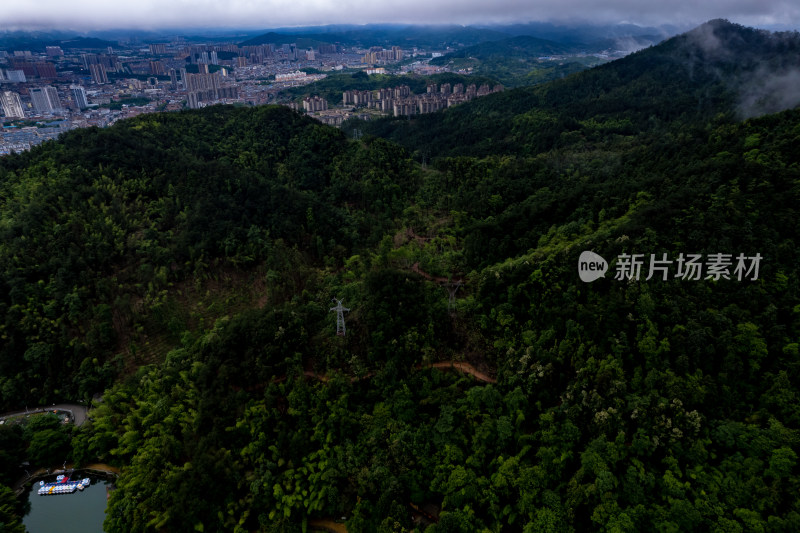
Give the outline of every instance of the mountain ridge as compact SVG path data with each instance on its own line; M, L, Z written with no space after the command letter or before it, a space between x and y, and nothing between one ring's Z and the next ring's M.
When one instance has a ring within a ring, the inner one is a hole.
M358 125L363 131L395 140L417 155L424 145L440 155L485 154L508 151L519 153L527 144L526 152L556 147L561 134L576 129L574 121L587 120L596 115L598 121L617 120L628 121L634 129L658 128L674 121L703 122L721 114L740 119L790 108L800 103L800 94L792 83L800 70L800 60L795 52L800 49L800 34L769 32L747 28L718 18L690 31L624 57L543 85L518 88L452 108L440 113L416 117L412 120L383 119ZM539 134L527 128L526 123L544 133ZM460 125L455 135L454 124Z

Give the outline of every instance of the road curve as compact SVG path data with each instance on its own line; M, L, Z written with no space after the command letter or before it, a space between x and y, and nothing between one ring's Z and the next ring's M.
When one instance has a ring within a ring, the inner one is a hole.
M76 426L80 426L86 421L88 410L86 406L77 404L55 404L51 406L42 406L29 409L23 411L19 411L4 413L0 416L0 420L4 420L8 418L12 418L29 414L49 412L53 412L54 410L70 412L72 420Z

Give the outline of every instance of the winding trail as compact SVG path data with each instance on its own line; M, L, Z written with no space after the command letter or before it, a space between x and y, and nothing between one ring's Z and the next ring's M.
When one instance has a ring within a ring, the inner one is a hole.
M472 365L469 363L450 360L451 361L446 361L434 363L424 366L419 366L416 368L428 368L449 369L453 369L472 376L479 381L486 383L495 384L497 383L496 379L478 370Z
M416 273L419 274L429 281L433 281L441 284L445 283L456 282L463 283L464 281L463 277L459 276L457 277L449 278L438 276L434 276L424 271L419 268L419 262L415 262L411 267L411 270Z
M470 375L480 382L491 384L496 384L497 380L489 375L479 370L469 363L460 361L450 360L435 363L419 364L413 368L420 369L433 368L445 370L455 370ZM326 383L331 379L328 375L318 373L310 370L306 370L302 373L305 377L317 380ZM376 372L368 372L361 377L349 377L350 383L373 377ZM287 376L283 375L272 379L269 383L280 383L287 380ZM264 388L263 384L256 388Z
M348 533L348 531L344 524L328 519L311 519L308 523L309 528L313 530L319 530L331 533Z

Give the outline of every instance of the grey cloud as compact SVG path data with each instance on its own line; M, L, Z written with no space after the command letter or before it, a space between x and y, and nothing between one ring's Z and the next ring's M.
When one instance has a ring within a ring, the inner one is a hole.
M73 29L102 29L110 27L151 28L176 27L269 27L318 24L407 22L414 23L515 23L529 21L563 21L599 23L629 22L643 25L676 24L683 26L721 17L747 25L760 26L779 24L800 27L800 5L794 0L778 0L766 2L762 0L678 0L671 2L643 2L639 0L496 0L492 2L484 0L407 0L401 4L361 0L231 0L224 2L205 0L175 0L169 1L139 0L135 2L113 3L97 0L76 0L72 2L43 0L36 2L7 1L0 15L0 28L8 29L49 26Z
M750 118L794 108L800 105L800 69L795 68L780 72L774 72L764 68L757 71L749 82L743 84L740 93L740 101L738 110L742 118Z

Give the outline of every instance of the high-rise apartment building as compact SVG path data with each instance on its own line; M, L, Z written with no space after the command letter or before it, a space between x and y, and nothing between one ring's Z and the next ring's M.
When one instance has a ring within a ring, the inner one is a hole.
M377 50L374 47L362 57L361 62L367 64L385 63L395 61L399 61L403 59L403 51L397 46L393 46L391 50Z
M91 73L92 79L96 84L108 84L109 82L105 66L98 64L92 64L89 68Z
M24 113L19 94L11 91L4 91L0 97L0 104L6 117L9 118L24 118Z
M85 53L81 55L82 61L85 69L89 70L90 65L97 64L99 63L99 58L97 54L93 53Z
M34 108L38 114L50 114L61 111L61 103L56 89L51 86L46 86L44 87L31 89L30 93Z
M34 109L37 114L46 114L52 112L47 96L41 88L34 88L30 90L30 94Z
M70 86L70 90L71 94L76 106L81 110L85 109L89 106L87 97L84 88L80 86Z
M36 62L34 65L39 78L54 79L58 77L54 64L44 61L40 62Z
M150 54L155 55L163 55L167 53L166 44L162 43L154 43L149 45Z
M216 92L220 86L219 73L207 74L194 74L188 73L186 77L184 84L187 91L204 91L208 90Z
M328 105L327 100L318 96L304 98L303 103L303 109L307 112L312 112L326 110L328 109Z
M165 69L164 64L159 60L150 60L150 73L156 76L165 74Z
M51 86L46 86L42 88L46 95L49 103L54 112L61 112L63 109L58 93L55 87Z
M23 71L19 70L14 70L10 69L6 70L0 69L0 81L5 81L17 83L25 83L27 79Z
M14 58L9 60L11 65L12 69L17 70L23 71L26 77L31 78L38 76L36 69L35 64L31 62L24 59Z

